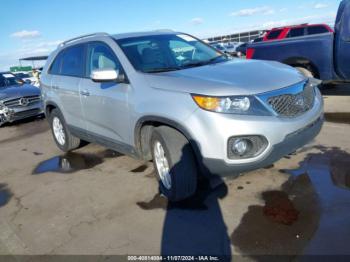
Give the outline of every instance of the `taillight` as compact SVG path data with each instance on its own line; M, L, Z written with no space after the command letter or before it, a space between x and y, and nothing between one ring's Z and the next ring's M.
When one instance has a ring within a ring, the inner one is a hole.
M252 59L254 55L255 51L256 50L252 48L248 48L246 54L246 59Z

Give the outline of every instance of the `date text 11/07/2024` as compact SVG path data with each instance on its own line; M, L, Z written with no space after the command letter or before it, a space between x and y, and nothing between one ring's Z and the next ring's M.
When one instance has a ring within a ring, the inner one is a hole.
M220 260L219 257L215 256L208 256L202 255L204 256L128 256L128 261L218 261Z

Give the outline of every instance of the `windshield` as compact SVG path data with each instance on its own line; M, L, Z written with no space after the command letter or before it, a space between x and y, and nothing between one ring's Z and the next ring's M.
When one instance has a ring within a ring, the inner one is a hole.
M211 47L189 35L181 34L168 34L166 35L155 35L129 38L117 40L117 42L135 69L147 73L153 73L169 71L179 70L191 67L201 66L212 63L217 63L229 60L229 58Z
M0 75L0 88L8 87L11 86L18 85L17 81L16 81L15 77L4 77Z
M25 73L18 73L15 75L21 78L30 78L31 76L29 74Z

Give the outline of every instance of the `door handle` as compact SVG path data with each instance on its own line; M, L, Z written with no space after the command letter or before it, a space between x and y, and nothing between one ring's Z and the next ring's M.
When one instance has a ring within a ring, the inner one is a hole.
M52 89L57 90L59 89L59 86L55 85L54 86L53 84Z
M87 90L83 90L79 92L81 93L80 94L84 96L90 96L90 94Z

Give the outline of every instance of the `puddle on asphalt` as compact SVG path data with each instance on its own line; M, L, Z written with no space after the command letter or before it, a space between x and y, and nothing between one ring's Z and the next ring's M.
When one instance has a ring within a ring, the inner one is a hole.
M13 194L12 193L8 188L6 184L0 184L0 207L1 207L7 204L11 198Z
M104 162L104 159L108 158L112 158L117 157L122 155L112 150L106 150L99 153L94 154L78 153L71 152L61 156L57 156L39 163L37 167L33 170L32 175L37 175L49 172L61 173L65 174L66 173L72 173L76 172L80 170L90 169Z
M258 255L300 255L315 254L319 255L342 254L350 254L348 246L350 239L350 154L338 148L332 147L315 146L320 152L309 153L296 170L280 170L291 175L289 180L283 185L281 191L271 191L262 193L262 198L265 202L264 206L250 206L244 215L239 226L234 231L231 236L232 244L242 252L258 260L264 260Z
M298 220L299 212L295 207L294 203L290 199L287 193L282 191L267 191L269 192L264 192L262 197L265 201L265 205L263 209L263 214L267 217L272 221L282 224L287 225L291 225Z
M34 155L37 156L43 155L43 153L39 152L33 152Z
M328 122L344 124L350 124L350 113L346 112L337 112L333 113L325 113L325 120Z
M136 173L141 173L145 171L148 167L148 165L144 164L132 170L131 171L131 172Z

